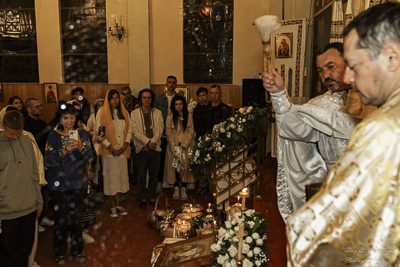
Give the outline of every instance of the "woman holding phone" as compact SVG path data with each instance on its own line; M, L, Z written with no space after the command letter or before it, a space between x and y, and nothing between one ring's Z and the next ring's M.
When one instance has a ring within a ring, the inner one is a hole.
M129 115L123 104L121 106L120 93L115 89L110 89L107 93L103 107L99 111L96 117L95 130L98 136L99 127L105 127L105 132L104 139L98 149L98 153L101 157L103 170L104 188L104 195L109 196L111 207L110 212L110 216L114 218L120 215L127 215L126 211L120 204L120 197L121 193L126 193L129 189L129 182L127 160L131 154L130 150L131 130Z
M87 164L91 162L93 158L92 150L90 144L89 135L84 129L78 129L76 117L78 113L76 109L69 104L59 106L56 116L58 124L54 130L50 132L47 140L45 154L45 162L49 169L46 177L48 184L48 188L51 192L50 199L54 209L55 215L53 234L53 251L56 257L56 265L63 266L66 264L67 236L70 232L71 242L71 254L75 261L79 263L86 263L86 258L83 253L84 242L82 236L82 216L84 203L83 201L87 193L88 187L88 177ZM69 218L71 222L69 228L67 224Z

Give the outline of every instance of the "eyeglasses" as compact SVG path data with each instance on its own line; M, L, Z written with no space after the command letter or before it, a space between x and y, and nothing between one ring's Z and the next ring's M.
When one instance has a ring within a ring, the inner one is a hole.
M42 107L41 103L40 105L34 106L30 108L37 108L35 109L41 108L42 108Z

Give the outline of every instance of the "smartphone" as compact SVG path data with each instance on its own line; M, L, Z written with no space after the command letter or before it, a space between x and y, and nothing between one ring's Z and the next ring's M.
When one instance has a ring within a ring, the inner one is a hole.
M99 126L98 133L99 136L103 135L104 133L105 135L105 126Z
M78 131L76 130L72 130L70 131L69 132L69 138L72 139L78 140Z

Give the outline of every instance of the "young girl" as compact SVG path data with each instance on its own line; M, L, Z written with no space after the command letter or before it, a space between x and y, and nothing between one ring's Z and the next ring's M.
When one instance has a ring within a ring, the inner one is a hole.
M188 198L186 191L186 187L187 183L193 183L194 181L193 177L187 170L189 157L188 154L188 148L191 146L194 135L194 128L192 116L188 111L186 102L184 97L178 94L173 97L170 105L171 113L168 115L166 123L166 133L168 144L166 153L165 168L166 180L168 184L174 184L174 190L173 199L187 200ZM181 190L179 190L179 182L183 183L182 184Z

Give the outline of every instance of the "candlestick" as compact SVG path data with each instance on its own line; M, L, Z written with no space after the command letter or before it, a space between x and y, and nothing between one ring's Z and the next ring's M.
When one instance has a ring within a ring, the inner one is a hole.
M240 193L241 196L242 194L242 210L245 210L246 208L245 203L246 195L248 194L247 189L248 188L243 188L243 189Z
M243 255L242 254L243 237L244 235L244 225L242 222L239 226L239 233L238 238L239 236L238 247L238 259L241 260Z

